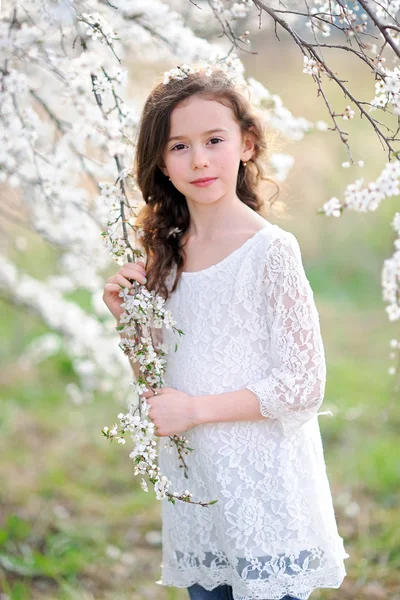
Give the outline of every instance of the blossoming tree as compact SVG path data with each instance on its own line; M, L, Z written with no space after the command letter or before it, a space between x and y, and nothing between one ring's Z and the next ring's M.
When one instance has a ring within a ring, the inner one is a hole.
M70 356L80 384L67 386L67 394L76 402L84 401L97 391L117 391L121 402L130 383L138 404L129 414L119 413L120 426L102 430L106 437L124 443L124 432L129 431L136 445L130 456L135 461L135 474L147 474L158 497L191 501L190 491L170 493L168 479L158 471L152 425L146 418L146 403L140 396L147 389L161 387L169 348L156 344L151 331L164 326L177 330L175 317L163 308L163 301L138 283L132 293L122 290L125 311L120 331L115 332L115 325L101 299L105 270L115 261L118 265L142 257L134 219L141 200L132 168L141 101L137 72L156 63L160 46L178 68L172 71L173 76L185 73L191 63L216 64L249 90L252 102L274 129L287 138L299 140L314 129L330 130L339 136L350 155L343 168L354 163L349 136L343 128L345 121L360 116L366 119L387 151L388 162L376 181L365 184L361 178L345 188L343 199L328 198L319 211L325 215L339 217L347 210L374 211L384 199L399 193L398 118L400 112L399 25L397 2L298 0L282 5L277 2L217 0L200 1L180 0L179 5L190 5L188 25L167 1L123 0L56 1L26 0L23 4L10 0L0 12L0 113L1 119L0 178L7 200L0 205L0 217L35 232L58 253L58 275L40 280L19 271L8 250L0 256L0 287L3 297L16 304L35 310L54 333L36 340L31 354L40 357L55 351L61 343ZM303 56L300 63L304 74L312 77L325 104L330 125L292 115L276 94L272 94L258 81L245 75L240 56L251 44L250 24L255 15L261 26L278 35L281 29L287 32ZM332 67L324 53L333 48L354 54L370 71L375 93L368 101L355 97ZM400 213L392 219L396 234L394 255L385 261L382 272L383 296L390 321L400 319L399 283L400 261ZM270 159L277 180L284 181L294 159L286 154L275 154ZM333 109L324 85L329 80L339 86L347 100L344 106ZM92 297L92 310L88 312L66 297L73 290L86 290ZM211 30L218 35L218 43L202 39L189 25L208 24L213 16ZM171 440L184 464L184 454L190 451L183 436L172 436ZM135 382L125 355L141 364L141 376ZM23 238L11 239L9 248L23 249ZM379 112L390 116L394 126L380 123ZM395 350L399 343L394 339L390 343Z

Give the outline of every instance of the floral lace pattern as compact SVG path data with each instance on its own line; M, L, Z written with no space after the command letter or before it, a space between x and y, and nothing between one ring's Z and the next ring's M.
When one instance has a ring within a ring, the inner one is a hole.
M157 584L184 588L196 582L208 590L225 583L232 586L234 600L277 600L288 594L306 600L315 588L338 588L346 575L344 559L349 558L337 529L331 493L325 465L317 412L323 400L326 372L324 351L313 293L304 271L299 245L294 235L265 220L265 227L219 263L197 272L184 272L176 290L165 303L186 335L180 337L170 331L163 331L164 341L169 347L165 384L194 396L222 393L247 388L255 394L260 403L260 419L256 421L226 422L201 424L183 433L194 450L186 459L189 469L189 479L185 479L174 449L165 445L165 438L159 438L159 465L176 490L190 489L194 500L218 500L217 504L207 507L162 501L162 576Z
M326 376L326 369L323 345L320 333L319 318L313 299L313 292L302 268L300 250L296 238L288 236L287 239L276 239L267 250L267 261L265 265L265 279L269 284L265 289L265 300L270 328L269 356L271 364L270 373L267 377L245 387L258 395L262 415L279 421L284 434L290 434L313 416L323 400Z

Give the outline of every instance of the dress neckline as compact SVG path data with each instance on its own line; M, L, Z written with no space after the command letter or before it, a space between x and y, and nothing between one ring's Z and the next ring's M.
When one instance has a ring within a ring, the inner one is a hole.
M249 245L260 233L266 229L269 229L270 224L265 226L260 229L243 243L243 244L234 250L224 258L218 262L203 269L195 271L182 271L180 276L193 276L198 274L202 274L210 271L224 264L232 257L239 253L243 249Z

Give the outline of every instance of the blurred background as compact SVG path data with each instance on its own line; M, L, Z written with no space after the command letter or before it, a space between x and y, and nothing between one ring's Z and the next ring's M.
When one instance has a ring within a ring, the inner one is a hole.
M312 600L400 600L400 407L389 370L390 340L398 335L398 325L387 320L381 289L382 262L393 253L394 232L390 223L399 205L399 197L384 201L374 214L345 212L340 219L315 214L331 196L342 197L345 185L362 176L368 182L377 177L388 159L371 128L359 117L345 123L355 160L364 160L365 167L341 168L341 163L349 158L336 133L315 131L299 142L286 143L278 149L296 157L294 166L280 190L289 212L284 220L265 213L266 218L297 235L303 255L303 261L319 312L327 363L327 386L322 410L334 413L319 418L327 468L339 530L350 558L346 560L347 577L339 590L315 590ZM119 409L110 392L97 395L95 402L74 405L65 398L65 386L76 379L69 357L61 352L34 365L20 359L33 339L49 330L34 314L0 299L1 356L0 473L0 600L50 599L181 600L188 598L186 590L159 586L161 554L161 503L141 490L124 446L110 445L100 434L101 427L112 424ZM257 54L240 54L248 76L254 77L279 96L295 116L330 121L311 77L302 73L303 59L299 49L282 34L279 43L270 29L254 32L252 48ZM51 248L13 223L7 223L7 235L29 239L29 251L18 258L19 266L37 277L54 270L55 260ZM331 62L363 100L373 99L374 83L369 72L345 54L332 54ZM156 75L176 65L167 57L153 64L153 71L136 71L136 84L145 97ZM341 113L349 102L332 82L326 86L333 107ZM85 309L85 294L73 296Z

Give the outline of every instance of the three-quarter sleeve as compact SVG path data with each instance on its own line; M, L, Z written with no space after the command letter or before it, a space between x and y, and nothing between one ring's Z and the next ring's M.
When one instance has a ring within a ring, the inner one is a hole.
M260 411L263 416L278 420L285 435L289 435L298 429L315 414L323 401L326 378L326 364L318 314L314 301L314 296L303 267L300 249L297 239L292 233L285 231L285 234L274 240L269 246L266 253L263 272L263 302L270 327L270 333L267 377L245 386L259 398Z

